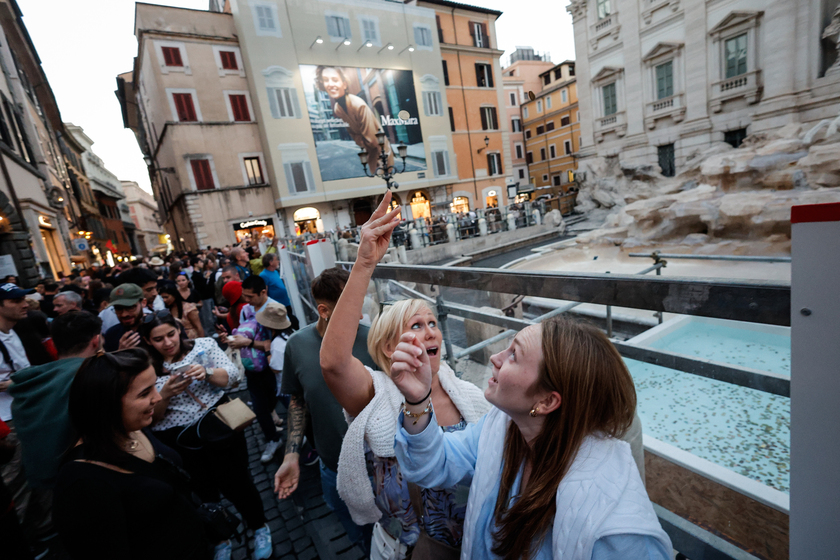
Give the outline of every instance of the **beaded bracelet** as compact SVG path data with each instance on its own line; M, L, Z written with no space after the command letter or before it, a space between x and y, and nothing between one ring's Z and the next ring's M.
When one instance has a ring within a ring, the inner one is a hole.
M413 425L416 425L420 418L426 414L430 413L432 409L432 402L430 397L428 403L424 410L419 413L413 413L407 409L405 402L402 407L402 412L407 416L414 419Z

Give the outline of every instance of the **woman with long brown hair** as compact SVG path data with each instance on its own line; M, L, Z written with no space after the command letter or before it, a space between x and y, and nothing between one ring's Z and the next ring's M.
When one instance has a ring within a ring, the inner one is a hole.
M491 357L493 375L484 395L494 407L484 418L458 434L442 434L437 427L436 415L428 395L432 377L428 356L414 333L404 333L391 358L391 378L406 399L394 449L405 477L421 486L444 486L473 474L466 516L462 558L598 560L671 559L671 541L661 528L632 457L630 446L619 439L632 425L637 400L632 379L618 352L605 335L594 327L555 317L520 331L506 350Z

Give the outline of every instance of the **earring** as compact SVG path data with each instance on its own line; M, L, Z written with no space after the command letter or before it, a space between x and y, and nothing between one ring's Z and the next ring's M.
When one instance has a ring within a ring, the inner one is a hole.
M536 417L538 412L538 408L536 405L529 413L530 416L532 417Z

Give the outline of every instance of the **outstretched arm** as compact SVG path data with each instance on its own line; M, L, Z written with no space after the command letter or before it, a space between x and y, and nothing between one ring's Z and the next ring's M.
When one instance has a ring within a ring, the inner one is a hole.
M356 262L328 324L321 347L320 363L325 381L341 406L352 416L357 416L372 399L374 392L372 380L362 363L352 355L365 295L375 266L387 251L392 231L398 224L398 208L388 212L391 196L389 190L369 221L361 228L361 239Z
M306 428L306 415L307 407L302 397L292 395L290 401L287 417L288 432L284 460L275 475L275 490L278 494L278 499L284 499L291 495L297 488L300 476L299 457L299 451L302 444L303 434Z

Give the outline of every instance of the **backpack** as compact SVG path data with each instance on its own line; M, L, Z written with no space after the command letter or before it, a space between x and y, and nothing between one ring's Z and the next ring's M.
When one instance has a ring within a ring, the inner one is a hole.
M248 347L239 349L241 360L246 372L259 372L268 370L268 358L265 352L256 348ZM238 328L234 329L232 334L244 336L255 341L264 341L270 338L268 330L257 322L254 318L240 323Z

